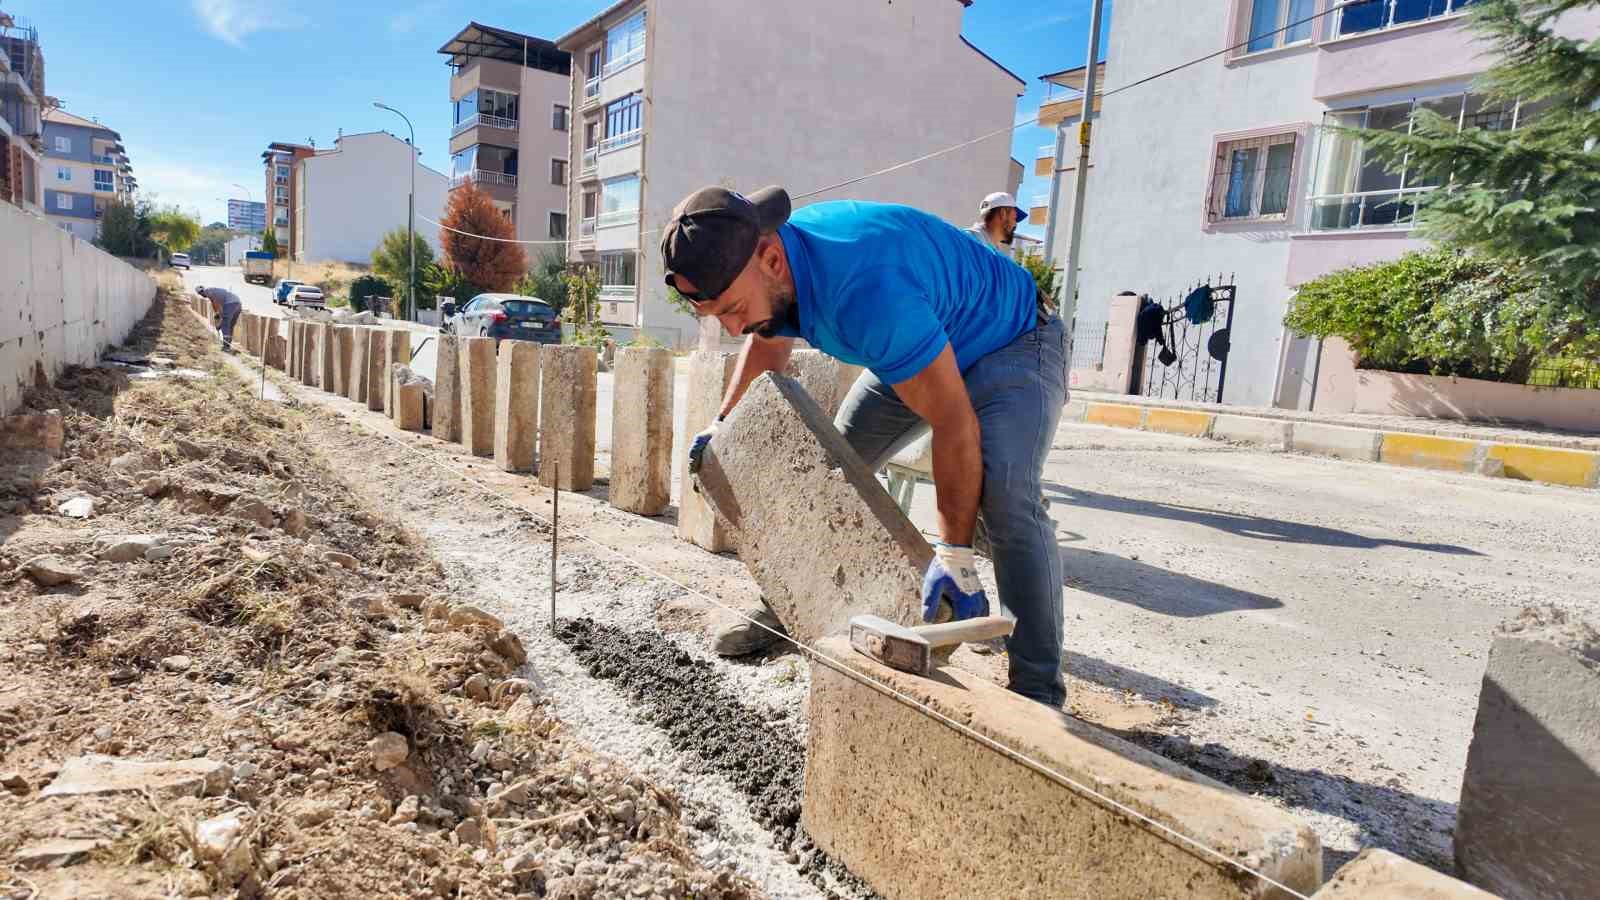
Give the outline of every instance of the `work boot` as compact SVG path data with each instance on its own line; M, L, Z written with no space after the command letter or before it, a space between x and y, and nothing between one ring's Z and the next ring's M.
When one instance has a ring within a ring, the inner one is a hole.
M715 632L712 639L712 649L718 655L724 657L742 657L763 652L782 640L787 633L786 628L764 600L760 607L751 614L749 620L741 618L724 625Z

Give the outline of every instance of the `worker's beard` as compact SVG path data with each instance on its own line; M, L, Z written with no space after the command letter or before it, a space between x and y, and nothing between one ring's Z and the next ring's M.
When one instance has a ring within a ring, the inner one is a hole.
M1009 226L1003 226L1001 230L1002 233L1001 242L1008 245L1012 243L1015 235L1016 227L1014 224Z
M777 336L777 329L792 318L793 307L795 300L794 291L786 286L777 284L772 290L770 302L772 313L770 318L746 327L743 334L749 335L753 334L764 339L770 339Z

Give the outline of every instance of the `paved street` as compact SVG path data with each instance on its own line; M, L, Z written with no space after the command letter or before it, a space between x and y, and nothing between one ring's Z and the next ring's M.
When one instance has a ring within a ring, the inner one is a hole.
M1491 631L1527 604L1544 601L1600 615L1592 579L1600 558L1600 493L1526 483L1241 449L1207 441L1075 424L1060 428L1044 477L1065 570L1068 667L1080 691L1098 684L1171 706L1161 731L1221 745L1195 765L1221 776L1259 756L1275 763L1288 800L1350 823L1354 843L1385 837L1426 846L1443 838L1405 832L1448 825L1453 816ZM1326 797L1294 797L1297 777L1351 781ZM925 531L935 529L933 489L921 486L913 517ZM1397 812L1412 821L1374 820Z

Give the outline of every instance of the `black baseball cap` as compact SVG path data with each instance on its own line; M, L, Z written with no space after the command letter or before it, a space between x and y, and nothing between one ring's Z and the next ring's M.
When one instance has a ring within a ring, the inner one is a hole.
M698 290L697 298L714 299L727 289L747 264L761 235L774 233L790 217L791 200L783 188L775 186L764 187L747 196L723 187L710 186L695 191L678 204L662 234L661 247L668 285L674 287L673 276L680 275L692 281Z

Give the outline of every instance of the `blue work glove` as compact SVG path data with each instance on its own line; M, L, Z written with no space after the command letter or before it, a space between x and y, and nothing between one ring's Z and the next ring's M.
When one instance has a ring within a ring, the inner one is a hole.
M712 438L717 432L721 419L712 422L710 426L693 436L688 451L688 470L690 475L698 474L703 463L704 454Z
M922 586L923 620L928 623L975 618L989 615L989 602L977 572L973 547L940 543L934 543L935 554L925 573Z

